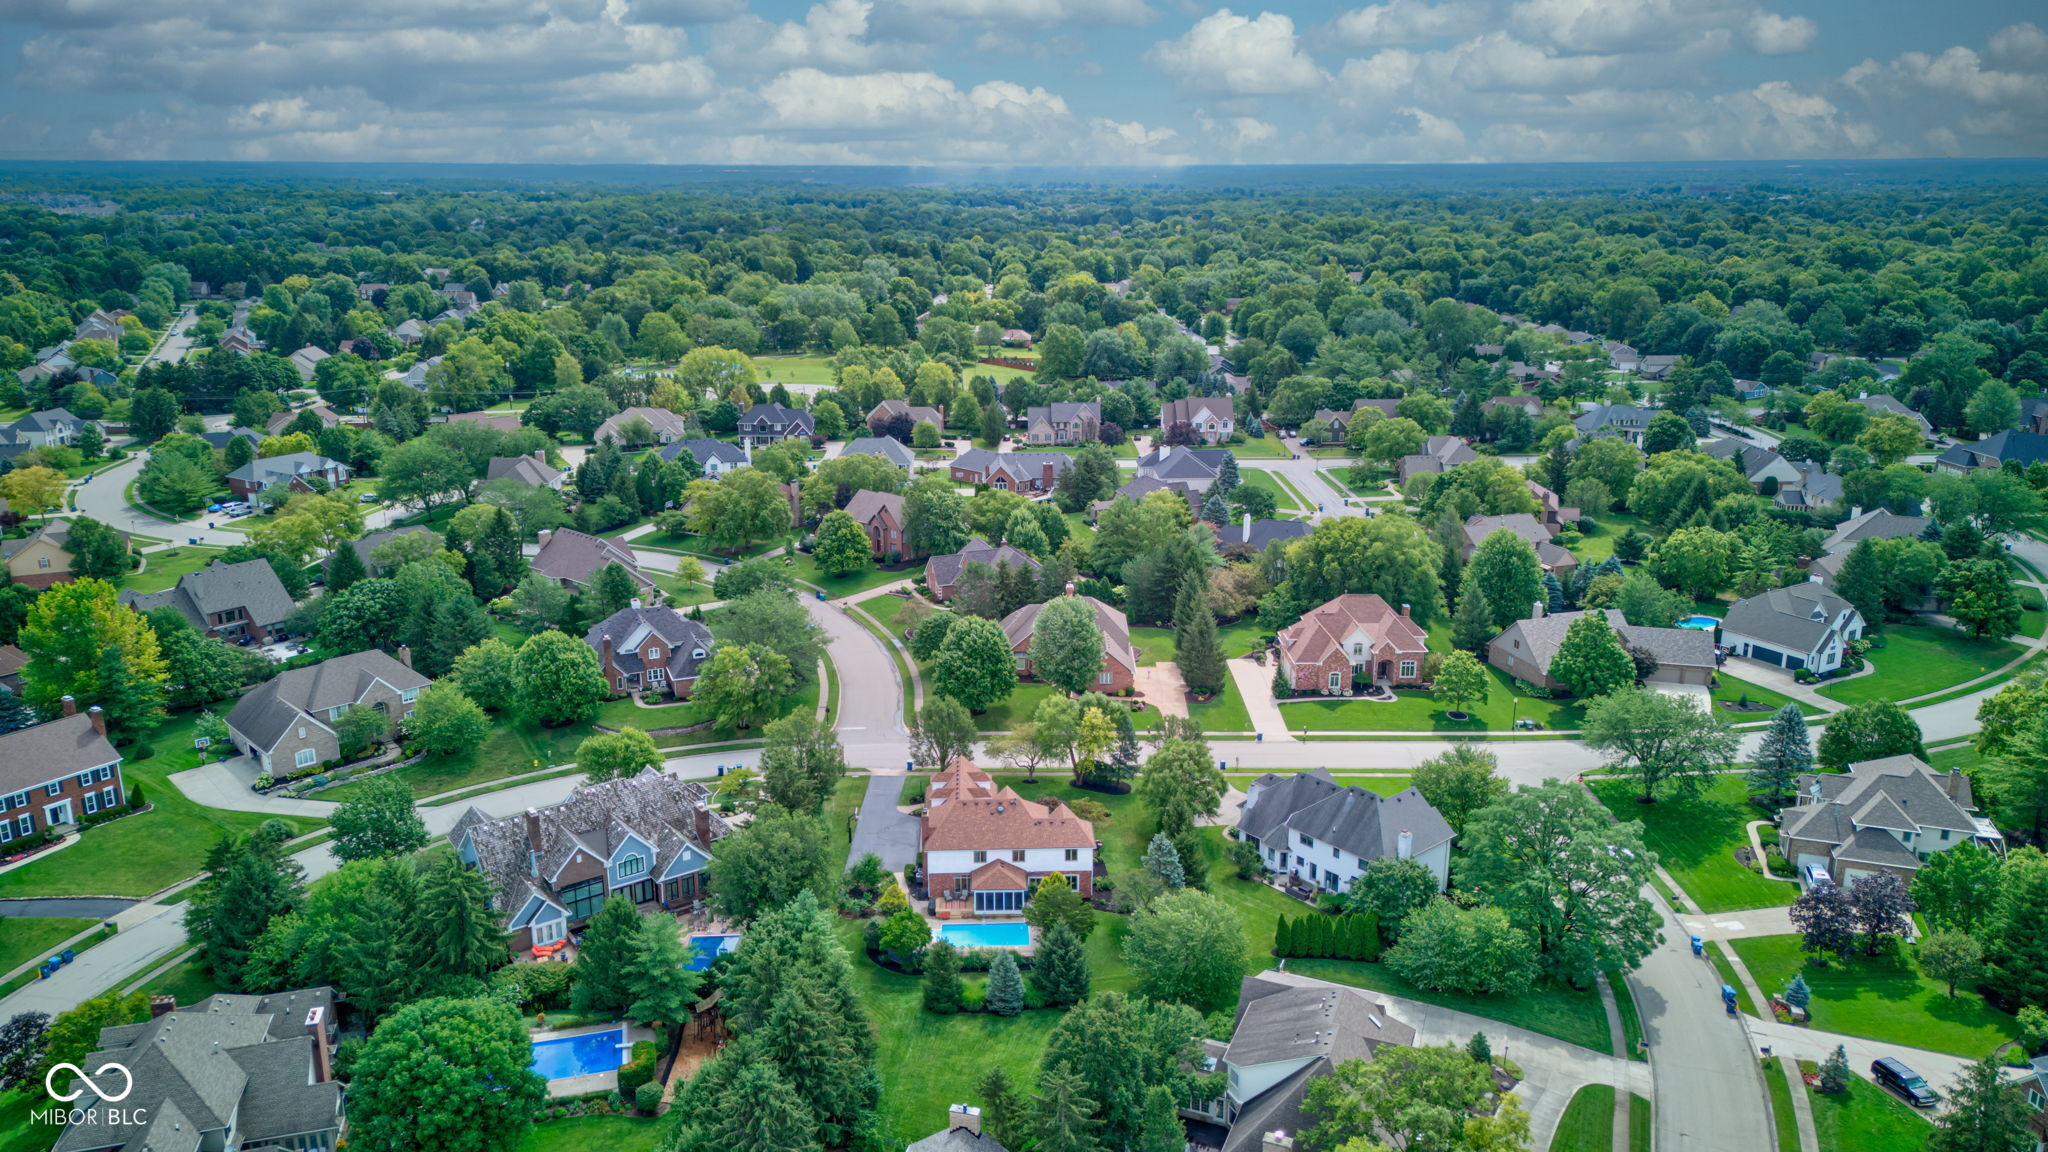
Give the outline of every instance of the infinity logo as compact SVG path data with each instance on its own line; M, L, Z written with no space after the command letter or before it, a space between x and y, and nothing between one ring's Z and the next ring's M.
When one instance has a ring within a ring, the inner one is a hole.
M45 1090L54 1100L67 1103L80 1099L89 1087L98 1099L106 1103L117 1103L127 1098L133 1090L132 1074L124 1065L112 1062L101 1065L95 1074L102 1074L111 1069L120 1071L124 1079L124 1086L118 1094L109 1093L88 1077L83 1069L67 1062L60 1062L50 1069L45 1078ZM71 1088L68 1094L60 1094L54 1087L55 1077L65 1069L74 1074L78 1080Z

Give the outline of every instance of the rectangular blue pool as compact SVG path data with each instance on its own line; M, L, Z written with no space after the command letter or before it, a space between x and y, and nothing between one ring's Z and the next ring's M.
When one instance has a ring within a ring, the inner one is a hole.
M618 1070L626 1062L629 1052L623 1027L610 1030L535 1042L532 1046L532 1069L546 1081Z
M942 923L938 930L939 937L957 948L1022 947L1031 945L1031 931L1028 923L1020 920L993 922L956 922Z

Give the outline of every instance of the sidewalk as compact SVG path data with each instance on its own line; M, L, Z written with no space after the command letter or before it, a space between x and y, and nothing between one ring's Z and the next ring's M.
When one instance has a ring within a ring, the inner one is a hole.
M123 928L113 936L83 953L48 979L34 980L0 1002L0 1020L30 1010L55 1016L113 988L156 962L163 954L186 945L183 923L185 906L138 905L133 927L125 923L128 913L117 919Z

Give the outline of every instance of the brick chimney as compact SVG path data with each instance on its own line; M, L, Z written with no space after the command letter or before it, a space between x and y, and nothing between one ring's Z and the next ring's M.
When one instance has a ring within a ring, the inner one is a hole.
M61 705L62 715L66 717L75 715L77 710L75 698L69 694L61 696Z
M1411 603L1404 602L1400 605L1399 612L1400 616L1404 618L1409 618L1411 614Z
M177 1007L175 997L167 995L157 995L150 998L150 1018L155 1019L175 1011Z
M107 729L103 711L100 706L95 705L88 709L89 722L97 733L103 737L107 735Z
M1283 1130L1276 1130L1262 1134L1261 1152L1293 1152L1294 1146L1294 1140Z
M700 804L692 807L693 830L695 839L700 847L708 850L713 842L711 814L708 808Z
M401 645L397 651L397 659L408 668L413 667L413 662L412 653L410 647L406 645Z
M538 851L542 846L542 838L537 810L529 808L524 813L525 828L530 851Z
M953 1104L948 1107L947 1131L963 1129L977 1135L981 1135L981 1111L979 1107L967 1104Z
M601 667L608 680L611 676L614 665L614 639L608 632L601 637ZM637 599L633 606L638 607Z
M325 1025L325 1008L316 1004L308 1012L304 1022L305 1030L312 1038L314 1083L324 1083L332 1079L332 1074Z

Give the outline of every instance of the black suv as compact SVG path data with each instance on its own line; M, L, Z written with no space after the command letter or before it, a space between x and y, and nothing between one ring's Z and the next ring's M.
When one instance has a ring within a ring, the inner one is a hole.
M1872 1078L1878 1084L1896 1093L1914 1107L1931 1107L1940 1099L1922 1077L1895 1058L1883 1058L1873 1062L1871 1069Z

